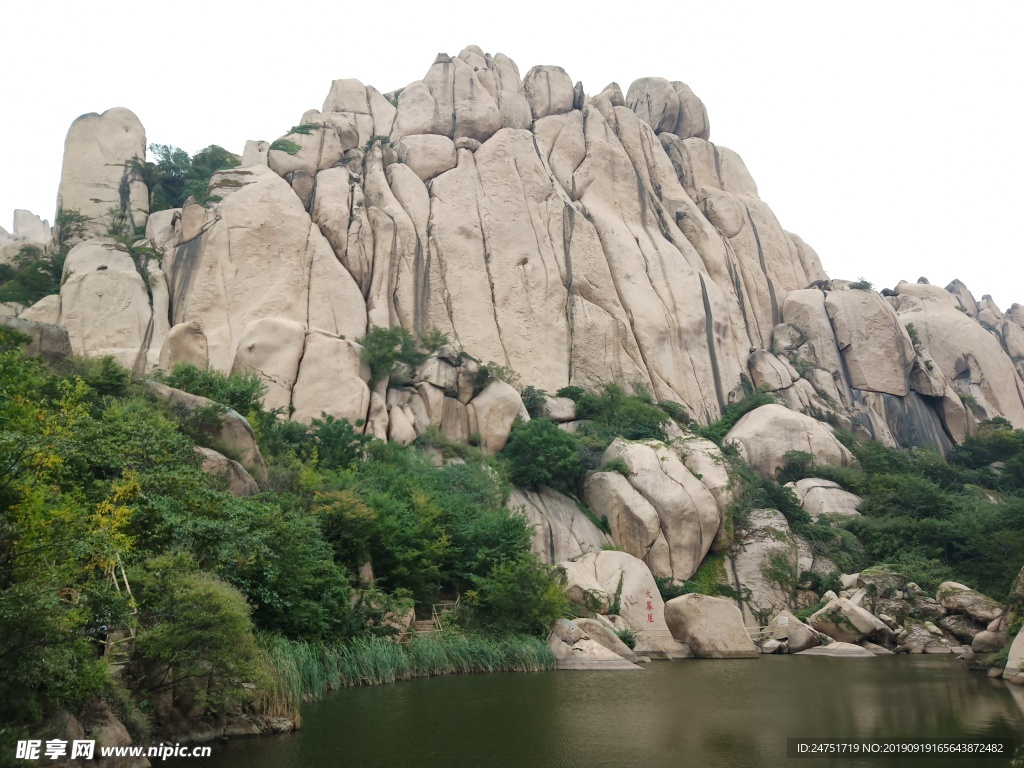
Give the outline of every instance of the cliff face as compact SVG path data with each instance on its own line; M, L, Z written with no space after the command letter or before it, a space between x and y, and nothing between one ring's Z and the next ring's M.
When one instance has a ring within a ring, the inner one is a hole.
M150 215L145 234L162 255L134 269L102 239L83 242L69 256L60 301L26 311L33 319L66 324L76 353L112 352L138 371L186 360L225 371L251 369L267 377L272 403L304 421L323 411L365 420L378 437L397 430L405 442L433 423L456 433L475 432L469 398L458 396L459 361L438 358L412 376L412 386L380 386L372 393L351 345L374 326L443 331L469 356L510 367L528 384L551 391L567 385L643 384L659 399L682 403L693 417L708 423L750 383L770 388L791 408L896 445L929 444L944 450L970 433L976 420L1001 416L1024 428L1024 311L1016 304L1005 316L989 301L977 302L963 285L902 284L885 296L827 277L814 250L778 223L737 153L709 142L709 118L699 98L683 83L644 77L623 93L616 83L590 96L558 66L533 67L523 78L512 60L471 46L454 58L440 54L423 78L387 96L355 80L334 80L321 110L302 115L300 132L246 146L241 167L215 174L209 189L220 202ZM148 206L130 161L146 147L142 125L125 109L76 120L67 138L60 204L98 219L97 205L117 208L134 224L145 222ZM326 375L336 376L338 387L322 386Z

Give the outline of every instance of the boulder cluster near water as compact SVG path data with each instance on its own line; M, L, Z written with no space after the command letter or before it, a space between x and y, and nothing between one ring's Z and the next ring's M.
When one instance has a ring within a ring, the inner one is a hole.
M439 54L422 78L388 94L353 79L333 79L322 106L298 116L296 128L275 140L255 139L242 148L239 165L213 174L208 201L155 212L138 161L145 159L147 135L135 113L120 107L78 118L67 132L58 211L79 213L85 223L73 233L18 210L12 235L0 229L0 263L11 263L26 244L49 250L70 243L59 292L30 306L4 304L1 321L25 332L40 355L110 355L141 378L186 361L202 369L259 374L268 386L263 405L303 425L324 414L349 421L375 439L407 445L431 431L494 455L504 449L514 422L530 420L519 389L497 378L478 388L480 366L490 360L540 390L638 386L707 425L752 388L772 392L777 402L744 414L723 439L757 473L772 478L793 451L808 454L818 467L848 467L857 463L832 426L895 448L928 447L946 455L990 418L1024 429L1024 306L1001 311L987 295L978 301L959 280L943 288L922 279L879 292L860 282L829 278L815 250L777 221L738 153L710 142L710 118L688 85L654 76L590 92L559 66L535 66L522 75L512 59L470 45L455 56ZM839 573L773 509L754 510L744 530L734 534L725 523L734 491L720 447L672 424L667 441L615 439L601 459L627 471L595 471L584 480L583 501L608 527L603 531L567 496L550 489L514 489L509 502L534 524L533 550L547 563L564 565L570 598L593 618L557 622L549 643L565 667L591 662L629 669L651 658L733 658L769 653L964 653L1001 647L1010 619L1006 608L960 584L944 583L933 597L892 573L845 574L842 593L785 592L764 575L766 564L781 557L795 572ZM219 428L241 462L204 448L202 466L239 495L254 494L267 484L266 468L245 417L229 413ZM438 330L451 340L416 366L375 381L359 343L371 329L400 327L417 334ZM857 517L860 499L828 479L806 478L790 486L811 519ZM719 556L737 599L688 594L663 601L656 580L687 581L709 556ZM566 431L580 428L573 399L547 396L541 412ZM112 216L139 230L138 260L109 232ZM181 409L203 408L203 399L153 382L152 391ZM1024 648L1014 645L1005 676L1024 680ZM795 612L821 604L804 622ZM632 650L616 633L635 634Z

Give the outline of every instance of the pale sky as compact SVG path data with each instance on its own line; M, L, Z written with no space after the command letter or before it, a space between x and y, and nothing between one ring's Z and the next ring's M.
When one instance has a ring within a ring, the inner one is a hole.
M455 55L467 44L510 55L524 75L535 64L559 64L592 95L614 80L625 90L636 77L659 76L688 83L708 107L712 141L739 152L781 224L816 248L830 277L871 280L878 289L924 275L935 285L961 278L978 298L988 292L1002 309L1024 300L1024 252L1019 233L1024 207L1024 43L1024 2L687 2L616 3L500 2L466 4L342 2L233 3L214 0L51 2L8 3L0 51L0 140L5 164L0 183L0 224L10 231L14 208L27 208L53 222L64 135L78 115L120 106L134 110L147 130L147 142L174 144L192 152L215 142L239 154L246 140L278 138L310 108L320 109L333 78L355 77L386 92L423 77L438 51Z

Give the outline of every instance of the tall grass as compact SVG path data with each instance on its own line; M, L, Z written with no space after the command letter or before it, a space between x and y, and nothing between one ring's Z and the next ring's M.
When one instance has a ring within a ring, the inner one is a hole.
M415 638L406 644L380 638L359 638L344 644L328 644L289 640L273 635L260 635L259 644L266 660L272 682L270 689L264 692L258 704L259 710L266 715L296 717L302 701L316 700L329 691L345 687L382 684L422 677L489 672L528 672L554 669L555 659L544 641L530 637L511 637L498 640L470 635L440 634Z

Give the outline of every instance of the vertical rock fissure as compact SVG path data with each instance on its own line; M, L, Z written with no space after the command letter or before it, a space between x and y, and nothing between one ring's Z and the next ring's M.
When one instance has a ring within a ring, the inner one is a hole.
M498 315L494 280L491 272L490 257L487 241L487 234L480 208L480 198L485 195L482 177L474 159L473 163L478 185L477 193L475 196L477 221L480 228L485 270L488 283L491 301L491 310L504 360L504 365L512 367L505 344Z
M755 238L757 248L760 267L765 277L770 298L772 315L772 326L779 324L778 304L773 282L768 273L765 260L762 246L757 228L753 221L749 207L744 205L748 220Z
M720 411L724 409L726 405L723 392L720 372L714 340L712 311L703 275L698 274L700 281L705 315L706 337L716 394Z

